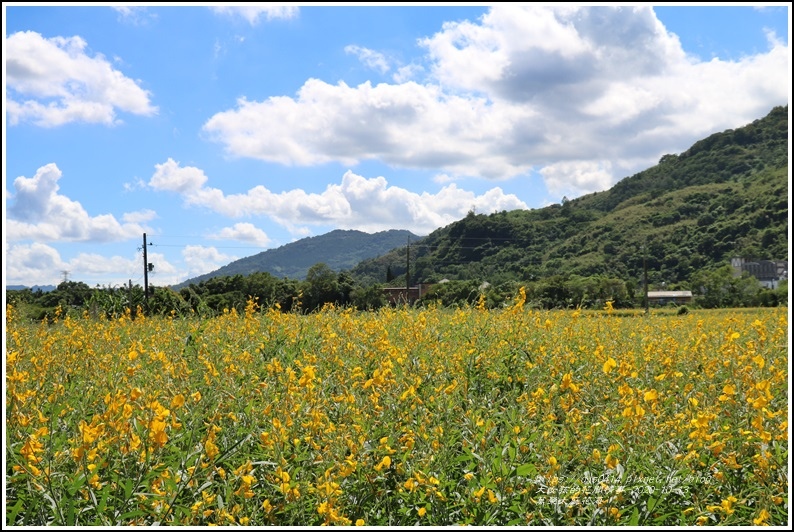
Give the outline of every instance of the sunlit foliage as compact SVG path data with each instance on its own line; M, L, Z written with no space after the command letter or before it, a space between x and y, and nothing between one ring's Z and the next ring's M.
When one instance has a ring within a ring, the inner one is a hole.
M14 307L6 308L6 521L16 525L323 525L604 525L785 524L788 519L787 309L693 311L683 315L619 313L610 307L602 311L537 311L529 308L522 290L504 310L488 310L483 302L464 309L381 309L375 313L341 310L329 305L314 315L263 309L250 300L244 312L231 311L212 319L121 317L117 319L58 317L54 323L32 324L15 318Z

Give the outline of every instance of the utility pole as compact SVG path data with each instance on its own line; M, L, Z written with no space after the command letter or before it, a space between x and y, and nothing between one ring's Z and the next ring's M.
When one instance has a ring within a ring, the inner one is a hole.
M647 253L646 246L643 246L643 263L644 285L644 297L645 315L649 314L649 307L648 288L647 265L646 256L647 258Z
M148 263L147 250L146 233L143 233L143 251L144 273L144 294L145 304L148 309L148 299L149 295L148 282L148 270L149 272Z
M407 246L406 251L407 249L406 274L406 303L409 299L410 283L410 237L408 237Z

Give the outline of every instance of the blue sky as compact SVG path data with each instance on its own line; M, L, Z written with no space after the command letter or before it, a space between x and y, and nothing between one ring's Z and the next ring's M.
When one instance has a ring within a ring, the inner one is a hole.
M610 187L620 179L654 165L664 153L679 153L708 134L745 125L790 100L789 4L752 7L527 5L430 7L390 5L360 7L254 4L236 7L146 5L64 6L4 4L4 285L58 284L63 278L103 286L143 282L142 235L147 233L151 285L171 285L214 270L236 259L339 228L371 232L395 228L423 235L465 216L471 208L480 213L540 207Z

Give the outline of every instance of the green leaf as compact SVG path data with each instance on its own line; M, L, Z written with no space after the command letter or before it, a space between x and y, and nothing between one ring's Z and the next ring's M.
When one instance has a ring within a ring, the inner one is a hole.
M516 476L533 477L536 475L536 469L534 464L529 463L523 464L518 466L515 470Z
M635 506L633 510L629 521L629 525L632 526L637 526L639 523L639 513L637 507Z
M7 509L7 515L6 524L13 526L15 525L16 518L23 505L21 498L11 508Z
M118 517L117 523L125 524L129 522L135 518L147 515L145 511L138 509L139 510L134 510L127 512L123 514Z
M131 479L126 479L128 480L120 482L123 487L124 491L124 501L126 502L130 500L132 494L133 488L133 483Z

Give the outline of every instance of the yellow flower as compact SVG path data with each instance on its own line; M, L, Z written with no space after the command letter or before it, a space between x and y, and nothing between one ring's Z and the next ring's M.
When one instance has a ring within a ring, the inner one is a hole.
M721 507L724 512L729 515L735 512L732 507L734 503L738 501L734 496L730 496L721 502Z
M762 509L759 513L758 517L753 519L753 523L758 526L767 525L766 521L772 516L766 509Z
M191 396L194 401L194 402L198 402L201 400L202 396L200 392L198 391L195 392L195 393L191 395Z
M211 461L219 453L219 449L211 439L205 442L204 448L207 456Z
M101 489L102 485L99 481L99 477L98 474L93 474L91 478L90 478L88 482L90 486L91 486L95 489Z
M570 391L575 393L579 391L579 386L573 383L571 372L567 372L569 373L564 374L560 386L560 390L570 389Z
M609 357L603 366L603 372L607 374L608 374L612 371L611 370L617 367L617 364L615 360L611 357Z
M365 521L362 519L357 519L355 523L355 526L365 526Z
M378 465L377 465L373 468L377 471L380 471L385 468L389 468L391 465L391 459L389 456L385 456Z
M179 408L185 404L185 397L181 394L179 394L174 397L173 398L170 404L171 408L174 409Z
M426 508L423 507L418 509L418 513L419 517L424 517L427 511Z

